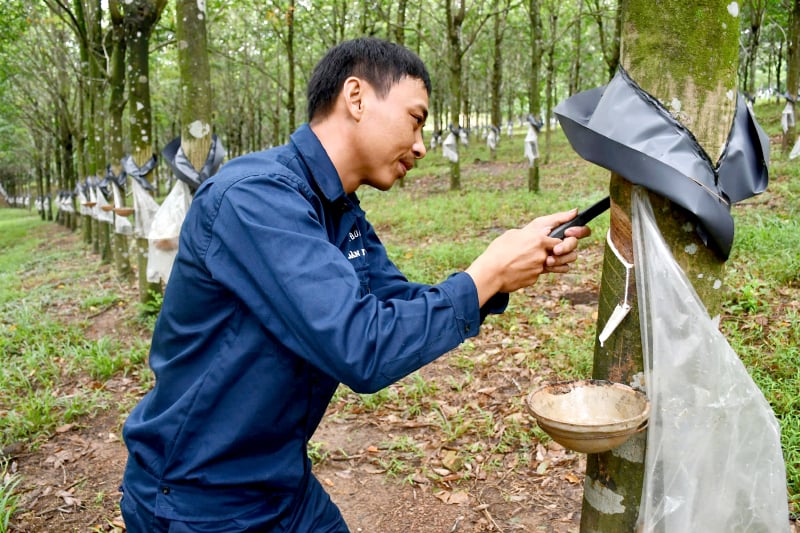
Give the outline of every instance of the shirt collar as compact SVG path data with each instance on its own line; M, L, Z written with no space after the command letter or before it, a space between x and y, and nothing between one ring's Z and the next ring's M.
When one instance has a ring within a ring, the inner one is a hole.
M343 188L339 175L326 151L308 124L302 124L291 136L291 141L303 161L308 169L311 179L315 181L319 190L329 203L334 204L342 201L348 197Z

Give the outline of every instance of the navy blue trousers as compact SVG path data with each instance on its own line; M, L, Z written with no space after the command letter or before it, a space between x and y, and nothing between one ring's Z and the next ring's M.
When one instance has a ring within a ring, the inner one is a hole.
M311 533L350 533L339 510L314 476L310 476L307 492L292 519L282 519L280 524L276 524L273 516L266 519L262 516L246 514L229 520L210 522L192 522L162 519L157 517L151 512L136 503L134 499L123 494L120 506L128 533Z

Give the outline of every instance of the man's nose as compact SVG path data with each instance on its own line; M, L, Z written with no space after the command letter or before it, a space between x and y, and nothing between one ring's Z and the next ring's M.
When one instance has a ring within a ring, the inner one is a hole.
M427 151L424 140L421 130L418 131L414 146L412 148L415 158L420 159L425 156Z

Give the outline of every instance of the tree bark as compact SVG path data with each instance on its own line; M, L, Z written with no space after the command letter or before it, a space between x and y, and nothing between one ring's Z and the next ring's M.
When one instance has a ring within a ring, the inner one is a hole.
M529 29L531 37L530 52L529 77L530 81L528 87L529 114L537 118L541 116L540 90L539 85L541 64L542 44L541 38L542 30L539 0L528 0ZM528 192L539 192L540 188L539 179L539 158L535 158L533 165L528 168Z
M178 59L181 81L181 148L197 171L201 170L208 156L213 133L212 120L212 101L210 69L207 49L206 12L200 10L201 5L195 0L178 0L176 6L176 34L178 45Z
M796 101L798 93L800 90L800 0L793 0L791 10L789 17L789 24L787 58L787 90L788 94L793 96L794 100L789 102L792 107L795 118L794 124L790 124L782 139L782 154L787 155L791 151L797 139L798 106Z
M674 117L690 130L714 162L719 158L730 130L735 109L736 74L738 62L738 19L729 13L727 2L697 4L686 0L666 0L656 10L648 0L631 0L624 14L621 63L640 86L670 109ZM644 433L633 437L619 449L588 457L581 525L581 531L617 533L633 531L637 520L643 482L646 437ZM694 233L685 230L686 225L697 225L695 217L667 199L650 193L658 225L675 258L693 282L695 289L712 316L719 311L723 294L718 288L723 276L724 263ZM635 280L631 279L628 289L632 310L603 346L595 344L593 377L630 384L644 371ZM633 263L631 227L631 183L620 176L611 174L610 193L612 201L610 238L627 262ZM625 286L624 268L608 246L605 253L600 293L597 328L602 329L616 304L623 301ZM603 505L611 501L618 502L618 506Z
M460 109L462 97L461 91L462 61L461 36L462 25L465 17L465 9L464 0L456 0L458 4L454 11L453 0L445 0L446 13L448 53L449 63L448 81L449 93L449 120L451 125L457 129L460 125ZM461 187L460 160L449 164L450 172L450 190L459 190ZM457 140L457 147L461 142Z
M111 22L111 37L112 49L109 68L110 74L109 82L108 123L108 132L107 145L109 156L109 167L114 176L119 176L122 170L121 161L124 155L123 132L122 120L126 102L124 94L126 78L125 71L126 45L122 12L120 6L120 0L109 0L109 10ZM113 237L113 256L117 275L122 279L130 280L134 276L129 256L129 242L127 236L115 231ZM125 203L125 197L122 193L119 200L123 207Z
M130 131L132 150L132 157L137 166L141 168L153 157L149 64L149 39L153 28L166 4L166 0L133 0L122 4L123 20L127 52L128 78L128 91L130 102L128 109L131 124ZM161 294L161 284L148 282L146 274L148 242L146 236L138 235L136 239L139 297L139 302L146 305L154 302L154 294ZM144 176L149 182L152 170L150 175Z

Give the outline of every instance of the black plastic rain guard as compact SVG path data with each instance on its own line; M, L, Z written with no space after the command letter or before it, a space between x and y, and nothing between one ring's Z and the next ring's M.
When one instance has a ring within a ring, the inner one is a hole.
M560 103L554 110L571 145L580 156L620 175L629 181L660 194L693 213L700 221L697 231L704 243L726 260L729 256L733 240L734 226L729 205L765 191L768 183L769 140L745 104L745 98L739 93L732 127L721 157L715 166L690 131L676 120L660 102L637 85L624 69L620 68L608 85L579 93Z
M131 155L126 156L121 159L121 163L124 171L139 183L146 191L154 191L155 189L145 177L155 166L157 162L157 158L155 154L141 167L137 166Z
M127 180L127 174L124 169L121 170L119 175L115 175L110 164L106 168L106 175L104 179L105 183L111 182L115 183L119 188L123 190L126 188Z
M216 134L212 134L212 138L208 155L202 169L198 172L191 163L181 147L181 137L176 137L163 149L161 153L173 171L176 177L187 184L193 192L200 186L200 184L204 181L216 173L219 168L226 153L226 151Z

